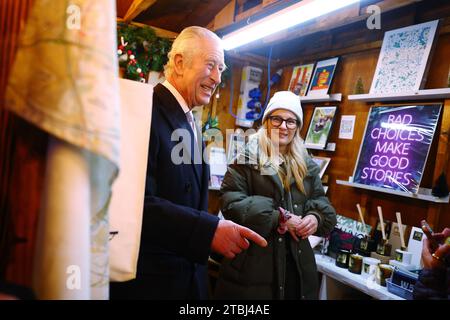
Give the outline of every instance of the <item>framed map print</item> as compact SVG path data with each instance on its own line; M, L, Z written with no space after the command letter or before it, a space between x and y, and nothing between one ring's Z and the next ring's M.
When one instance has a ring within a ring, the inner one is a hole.
M305 147L311 149L325 149L328 139L334 120L337 108L336 106L322 106L315 108L313 113L307 133L305 141Z
M300 96L305 96L309 85L314 67L314 64L306 64L304 65L296 66L294 67L288 90Z
M312 78L307 95L310 96L320 96L328 94L329 89L330 89L339 58L337 57L317 62Z
M415 92L422 88L424 83L424 74L426 73L430 54L436 33L439 20L432 21L394 30L385 33L381 50L370 90L370 94Z
M422 176L441 110L441 104L422 104L424 105L382 106L372 107L369 113L365 131L353 177L353 182L388 189L413 193L418 192Z
M319 177L322 178L324 173L326 170L331 160L331 158L325 157L315 156L311 156L312 160L319 166L320 170Z

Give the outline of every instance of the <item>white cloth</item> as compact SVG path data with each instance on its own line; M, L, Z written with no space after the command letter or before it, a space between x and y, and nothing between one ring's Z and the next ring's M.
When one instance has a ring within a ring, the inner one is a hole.
M150 141L150 135L153 89L150 85L135 81L120 79L121 108L121 151L120 158L121 168L120 173L114 185L110 205L110 232L119 232L110 240L110 280L122 282L134 279L136 276L141 234L144 203L145 185L148 155L148 148ZM149 108L141 108L144 104Z

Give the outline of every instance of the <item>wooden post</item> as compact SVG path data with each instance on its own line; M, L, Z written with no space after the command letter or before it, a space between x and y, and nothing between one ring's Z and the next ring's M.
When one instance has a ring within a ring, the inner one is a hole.
M446 99L444 103L442 113L442 119L440 129L436 159L434 171L433 176L433 184L443 171L445 174L448 170L450 146L449 147L450 142L449 136L450 130L450 99ZM442 208L447 204L430 203L428 207L427 214L427 221L433 229L434 228L439 225L439 218Z

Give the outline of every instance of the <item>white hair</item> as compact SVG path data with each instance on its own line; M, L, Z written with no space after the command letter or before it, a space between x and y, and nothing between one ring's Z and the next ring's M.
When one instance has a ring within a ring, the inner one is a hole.
M174 59L177 54L181 54L185 60L186 64L191 65L192 59L198 51L200 49L198 43L200 40L207 39L217 42L222 48L222 41L216 34L209 30L205 28L197 26L191 26L184 29L177 37L174 41L171 48L170 52L168 54L168 61L164 68L164 73L166 80L172 75L174 67Z

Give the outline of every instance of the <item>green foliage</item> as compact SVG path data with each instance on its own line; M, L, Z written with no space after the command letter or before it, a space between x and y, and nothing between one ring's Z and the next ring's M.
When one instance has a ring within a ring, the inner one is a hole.
M126 69L125 77L132 80L141 80L141 73L146 80L149 71L162 71L168 59L167 55L170 50L172 44L171 40L156 36L155 31L150 27L140 27L126 23L118 23L118 33L117 31L119 49L121 49L121 38L123 37L124 43L127 44L119 55L119 66ZM134 59L130 58L130 54L134 55ZM137 71L141 68L141 72Z
M219 126L218 118L217 116L213 118L211 116L211 112L210 114L209 112L208 117L202 129L203 132L210 129L217 128L218 130Z

